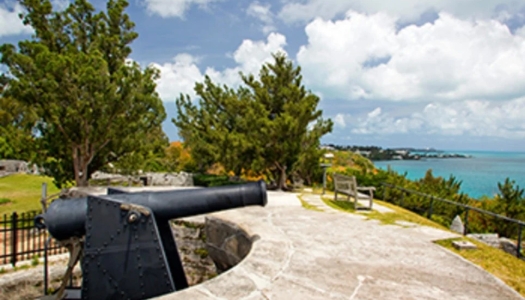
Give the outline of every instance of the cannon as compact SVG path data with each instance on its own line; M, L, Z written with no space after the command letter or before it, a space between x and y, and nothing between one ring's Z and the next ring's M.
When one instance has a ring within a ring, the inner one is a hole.
M84 198L66 199L58 199L52 202L44 213L35 218L35 226L41 229L47 229L52 237L70 247L70 261L68 271L80 260L82 273L82 283L80 289L68 291L65 299L146 299L181 290L188 286L186 278L169 222L172 219L209 213L252 205L266 206L267 201L266 184L262 181L212 188L185 189L172 191L128 193L119 189L108 188L107 195L90 195ZM66 292L62 289L53 299L62 297Z

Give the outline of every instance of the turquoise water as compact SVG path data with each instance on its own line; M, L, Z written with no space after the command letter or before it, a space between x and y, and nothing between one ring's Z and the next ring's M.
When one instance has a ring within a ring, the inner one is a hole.
M504 182L506 177L516 181L520 187L525 188L525 153L509 152L465 151L452 151L444 153L454 153L458 154L471 155L472 158L429 159L416 161L408 160L398 161L377 161L373 163L379 168L385 169L390 165L392 169L400 173L408 172L408 179L417 179L422 178L428 169L432 169L434 175L447 178L451 175L462 181L462 191L474 198L478 198L484 195L492 197L498 192L497 182Z

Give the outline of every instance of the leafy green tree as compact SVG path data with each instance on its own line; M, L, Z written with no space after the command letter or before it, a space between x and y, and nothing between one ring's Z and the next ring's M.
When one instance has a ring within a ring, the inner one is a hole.
M130 44L139 36L133 30L134 24L124 12L128 4L126 0L108 0L106 12L97 12L87 0L77 0L64 11L54 11L50 0L20 0L27 13L22 16L25 24L34 28L34 34L31 39L20 42L17 47L7 44L1 46L2 63L8 66L12 79L6 93L35 110L39 118L38 131L43 140L45 152L43 156L47 167L59 185L73 179L78 186L86 186L90 174L108 162L144 145L140 138L151 129L159 128L166 115L162 102L155 91L156 86L154 81L159 75L157 70L151 68L141 69L138 63L126 61L131 52Z
M241 75L244 85L236 90L225 86L216 86L207 76L203 84L196 84L195 91L199 97L198 106L193 104L188 96L181 96L177 101L177 118L172 121L179 129L181 136L192 151L192 157L205 166L217 162L221 163L227 171L231 171L238 175L244 170L267 173L276 183L278 189L287 189L287 177L294 172L310 178L315 172L322 154L319 150L319 139L325 134L331 131L333 125L331 120L322 120L322 111L316 109L320 99L303 87L300 67L295 67L283 54L275 54L273 63L264 64L257 79L254 75Z
M253 138L258 129L264 127L265 120L261 118L261 112L265 109L259 104L254 102L246 90L242 88L236 91L226 86L219 86L213 83L210 78L206 77L203 83L196 83L195 90L199 97L198 108L188 96L181 96L176 102L178 116L173 121L178 128L185 145L191 149L191 155L203 171L207 169L216 162L220 163L227 171L231 171L238 175L245 169L254 168L257 157L259 141Z
M10 79L1 73L0 78L0 158L7 159L18 159L32 161L36 156L36 152L38 148L36 140L32 133L32 129L35 125L37 117L33 109L11 97L4 96L3 91L7 86Z
M301 68L296 66L281 53L273 55L274 60L272 64L265 64L262 68L257 79L252 75L242 75L244 83L249 87L256 102L264 106L264 117L266 127L258 131L258 138L263 141L262 154L267 167L271 170L276 180L279 189L286 189L287 176L296 170L305 174L312 173L312 165L306 165L305 160L319 162L322 152L318 151L320 138L327 133L331 132L333 125L331 120L323 120L322 111L317 109L320 98L306 89L302 82Z
M524 189L519 187L513 179L512 181L507 177L503 183L498 183L499 192L494 199L496 203L495 208L496 212L509 218L525 220L525 214ZM507 221L503 221L498 219L499 220L495 220L497 224L497 232L501 235L509 237L515 236L517 233L517 226L514 224Z

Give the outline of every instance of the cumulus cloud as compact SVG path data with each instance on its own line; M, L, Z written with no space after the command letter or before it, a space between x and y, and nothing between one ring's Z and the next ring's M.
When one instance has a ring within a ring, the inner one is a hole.
M485 137L493 137L513 139L523 139L525 135L525 125L522 121L522 117L525 113L525 97L503 102L498 105L489 101L469 100L456 103L429 103L421 110L395 117L392 111L384 111L379 107L359 116L352 116L339 114L335 117L343 120L337 121L347 125L354 134L368 135L413 134L459 136L465 135Z
M30 34L33 32L32 28L29 26L25 26L21 20L18 15L23 12L22 6L17 3L11 6L7 6L5 2L4 4L0 4L0 37L8 36L11 35Z
M285 4L279 13L279 17L286 22L307 22L319 17L325 19L331 19L344 13L349 10L353 10L365 13L376 13L380 11L400 18L404 21L412 21L417 19L424 13L430 11L435 11L437 12L446 11L461 18L484 17L490 17L497 14L507 17L525 6L518 1L508 0L462 1L459 5L457 0L428 0L424 1L416 0L392 1L362 0L348 0L344 1L338 0L294 0L289 3Z
M333 121L336 127L344 128L346 127L345 116L344 114L339 113L334 117Z
M236 64L235 67L222 70L217 70L211 67L207 68L203 71L198 67L199 60L195 57L189 54L180 54L175 57L173 62L162 64L153 64L153 66L159 69L161 73L161 78L157 81L158 86L157 90L164 101L172 101L177 98L181 93L188 94L193 98L196 96L193 90L195 83L203 81L204 75L208 75L215 83L224 84L233 87L237 86L242 82L238 72L257 75L262 65L273 60L272 54L278 52L286 54L284 47L286 44L286 39L282 34L273 33L268 36L266 41L260 41L244 40L232 56Z
M164 18L169 17L174 17L183 18L185 13L192 5L196 5L202 8L206 8L209 3L217 1L218 0L144 0L147 10L151 13L157 14Z
M247 10L247 14L252 17L257 18L262 24L261 29L263 33L267 34L277 29L274 24L274 16L270 9L270 4L262 4L256 1L250 4Z
M443 100L452 101L471 99L494 99L507 100L525 94L525 47L525 30L521 29L514 34L503 24L494 20L467 21L461 20L449 14L441 13L435 22L419 26L411 25L399 30L395 28L397 19L385 13L379 13L368 15L349 11L345 19L337 21L326 21L317 19L306 26L308 44L301 47L297 55L297 60L302 67L306 81L314 90L318 90L327 96L350 99L379 99L399 101Z

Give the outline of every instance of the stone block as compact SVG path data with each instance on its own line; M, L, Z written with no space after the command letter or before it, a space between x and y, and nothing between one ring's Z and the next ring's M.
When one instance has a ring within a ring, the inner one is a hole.
M485 233L483 234L469 234L466 236L476 240L484 243L492 247L496 248L500 248L500 242L499 237L497 233Z
M477 248L473 243L466 241L453 241L452 244L457 250L477 249Z
M456 215L456 216L453 220L450 226L450 230L451 230L460 234L463 234L464 232L464 225L459 215Z

